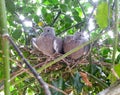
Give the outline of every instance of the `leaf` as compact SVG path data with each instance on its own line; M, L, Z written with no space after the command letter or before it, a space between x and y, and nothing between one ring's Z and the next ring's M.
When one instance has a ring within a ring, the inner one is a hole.
M34 16L34 20L37 24L39 21L39 16L35 15Z
M75 21L80 22L81 20L82 19L78 16L73 16Z
M95 75L100 71L97 65L95 64L91 64L89 65L88 66L88 72L89 72L94 75Z
M49 5L51 3L47 0L42 0L42 3L46 5Z
M68 9L67 5L65 4L60 4L60 7L63 12L66 12Z
M6 7L8 11L12 14L15 12L16 8L15 9L15 5L13 1L14 0L5 0L6 4Z
M65 88L65 84L62 77L61 76L58 80L54 81L52 81L52 84L56 87L62 90L66 89ZM60 92L56 90L52 90L52 95L62 95L62 93L60 93Z
M49 24L52 22L53 18L53 14L49 13L48 14L46 8L43 7L41 11L42 11L42 15L43 15L45 21Z
M73 86L76 90L78 94L81 92L84 85L81 80L81 77L78 71L74 76L73 81Z
M23 32L18 29L17 29L12 33L12 37L16 39L17 41L19 39L22 33Z
M49 24L51 23L53 19L53 15L50 13L48 13L47 16L44 17L46 22Z
M103 2L97 6L96 18L97 24L98 24L101 29L102 27L102 29L107 27L108 25L108 3L107 2Z
M58 4L58 0L49 0L50 3L54 5Z
M65 23L72 23L73 22L71 18L70 17L66 15L64 18Z
M45 7L42 7L41 11L44 18L47 14L47 11Z
M110 52L110 48L104 47L103 46L100 50L102 51L100 52L103 57L106 58Z
M81 18L79 16L79 12L77 10L73 10L72 12L74 20L77 20L75 21L80 22L81 20Z

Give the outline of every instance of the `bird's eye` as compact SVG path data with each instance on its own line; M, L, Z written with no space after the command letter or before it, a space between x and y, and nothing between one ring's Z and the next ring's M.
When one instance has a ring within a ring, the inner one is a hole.
M47 30L48 33L50 30Z

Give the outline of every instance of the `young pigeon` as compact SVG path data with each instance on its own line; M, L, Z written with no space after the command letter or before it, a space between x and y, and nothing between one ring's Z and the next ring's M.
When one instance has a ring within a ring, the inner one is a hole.
M52 55L53 55L55 51L53 47L53 45L55 37L55 33L54 28L47 26L43 28L43 32L41 33L39 37L33 39L33 47L34 47L38 50L42 52L44 54L48 56L52 57Z
M40 51L44 54L52 58L53 58L55 53L60 54L63 52L63 42L62 38L58 37L55 36L55 33L54 28L47 26L43 28L43 31L39 37L35 38L32 39L32 42L33 48Z
M84 44L86 41L87 43L87 41L84 36L82 32L77 32L72 36L66 36L64 39L63 47L64 53L68 52L73 49L80 45ZM71 57L69 58L76 60L80 58L80 57L84 55L85 51L85 47L84 47L79 50L75 52L68 56Z
M74 39L76 40L80 40L83 44L89 40L89 39L84 36L83 32L76 32L74 35ZM84 47L84 55L85 55L89 52L90 46L91 45L88 45Z

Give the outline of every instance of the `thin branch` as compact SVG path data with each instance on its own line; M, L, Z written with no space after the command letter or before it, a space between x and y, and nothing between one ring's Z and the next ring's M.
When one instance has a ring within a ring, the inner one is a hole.
M118 10L119 4L118 0L113 1L115 2L115 19L114 28L113 32L114 30L114 35L113 48L113 55L112 56L113 66L114 68L116 55L118 43L118 30L119 32L118 27L119 23L118 18L119 14L118 13L119 8Z
M65 95L69 95L67 93L61 90L60 89L49 84L48 85L49 87L55 90L64 94Z
M30 70L26 69L23 67L22 66L20 63L19 65L20 61L18 64L18 61L14 61L14 60L10 58L11 61L17 64L17 67L18 65L21 69L20 72L19 72L20 74L22 69L23 72L27 72L31 77L33 77L32 73L28 71ZM17 76L15 76L10 79L10 80L14 78L15 77Z
M61 10L60 10L57 15L54 19L51 25L52 27L54 24L57 20L61 13Z
M85 17L85 21L86 19L86 15L84 9L80 3L79 0L77 0L79 5L80 6Z
M62 31L60 35L61 35L65 32L69 30L74 27L79 26L77 25L81 25L86 21L81 21L83 22L80 22L72 26L71 26L66 29ZM58 35L59 35L59 34L58 33Z
M35 76L38 81L43 87L45 91L45 94L47 95L51 95L51 93L47 84L47 82L46 84L42 78L30 64L27 60L23 55L22 53L13 41L10 37L10 36L6 34L6 35L3 36L9 40L9 41L13 46L19 55L22 59L23 61L30 70L34 76Z
M87 23L83 30L83 31L87 29L88 25L88 23L93 14L95 10L96 6L94 6L92 11L88 18L87 17L85 22ZM89 32L89 34L90 34L90 33Z
M88 0L88 1L92 6L96 6L98 4L95 4L92 0Z

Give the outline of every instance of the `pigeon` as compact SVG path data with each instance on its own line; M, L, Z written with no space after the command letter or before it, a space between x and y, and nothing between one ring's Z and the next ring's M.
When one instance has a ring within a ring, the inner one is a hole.
M77 40L81 40L81 41L83 44L89 40L89 39L84 36L83 32L76 32L74 35L74 39ZM90 44L88 44L88 45L84 47L84 55L85 55L89 52L90 48Z
M83 43L87 42L87 38L86 40L82 32L77 32L73 35L69 35L64 38L63 47L64 53L66 53L80 45L85 44ZM85 47L84 47L79 50L73 53L68 56L69 57L72 59L76 60L83 56L85 52Z
M54 28L49 26L47 26L43 28L43 32L41 33L39 37L35 38L32 39L32 44L34 49L37 50L41 51L42 53L52 58L54 57L55 53L57 54L61 54L63 51L63 39L59 37L56 37L55 34Z
M47 26L43 28L43 32L41 33L39 37L35 38L32 39L32 41L33 47L34 47L38 50L42 52L44 54L48 56L52 57L52 55L53 55L55 51L53 45L55 37L55 33L54 28L50 27L51 26Z

